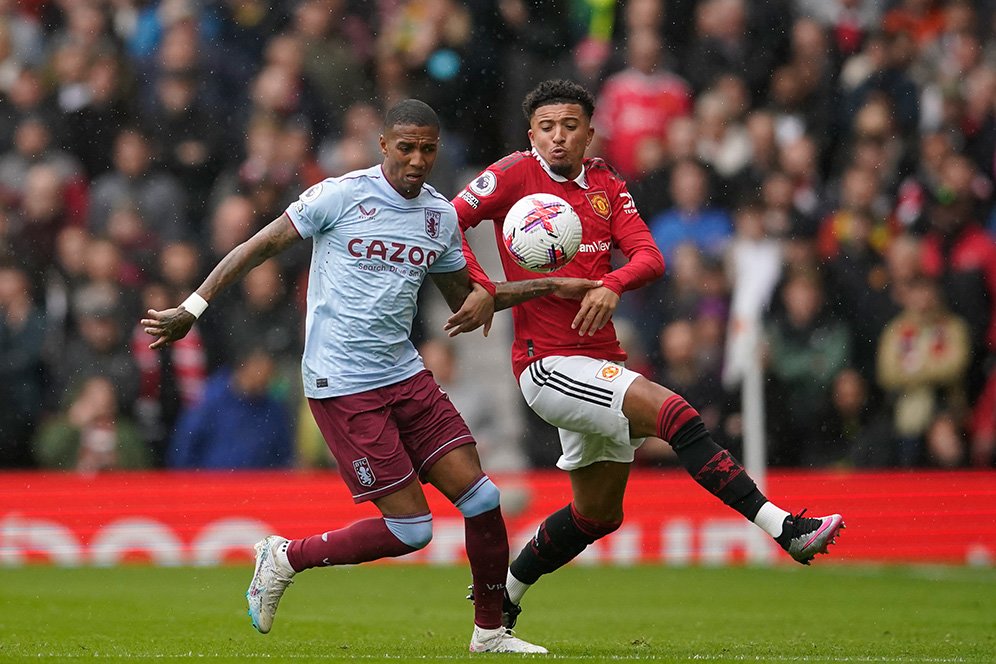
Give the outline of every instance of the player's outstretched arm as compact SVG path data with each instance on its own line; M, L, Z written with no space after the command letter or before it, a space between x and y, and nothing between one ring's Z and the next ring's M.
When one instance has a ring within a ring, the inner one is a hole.
M276 255L302 238L286 215L282 215L235 248L224 257L196 290L196 294L206 302L257 265ZM197 315L181 306L161 311L148 310L147 317L141 320L146 333L157 338L148 346L154 350L184 337L197 319Z
M510 282L495 282L496 294L493 300L493 311L502 310L538 297L553 295L567 299L583 299L590 290L602 287L602 281L574 278L563 278L553 277ZM444 327L451 337L475 329L481 324L471 325L473 319L472 310L475 298L484 297L491 298L483 288L474 283L475 290L464 302L458 311L450 317ZM486 331L490 328L489 320Z

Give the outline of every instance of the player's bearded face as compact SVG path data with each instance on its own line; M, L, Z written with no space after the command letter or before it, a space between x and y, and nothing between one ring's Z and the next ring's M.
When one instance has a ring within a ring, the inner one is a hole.
M530 120L529 138L533 146L555 174L573 180L580 174L585 151L594 133L590 120L580 105L571 103L543 105L535 110Z
M380 140L381 150L385 157L383 171L389 183L405 198L417 198L434 164L439 146L439 132L437 127L409 125L397 125L385 131Z

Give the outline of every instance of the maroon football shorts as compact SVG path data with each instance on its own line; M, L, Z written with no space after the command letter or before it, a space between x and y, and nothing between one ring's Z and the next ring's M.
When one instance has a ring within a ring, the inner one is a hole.
M452 449L475 442L464 420L428 370L424 370L400 383L351 395L320 399L308 399L311 410L327 444L337 461L340 473L349 488L356 503L372 500L397 491L418 477L422 482L433 464Z

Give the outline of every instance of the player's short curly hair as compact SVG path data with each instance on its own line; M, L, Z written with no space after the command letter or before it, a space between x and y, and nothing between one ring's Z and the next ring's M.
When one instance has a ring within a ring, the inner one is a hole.
M430 127L438 129L440 126L439 119L436 113L428 104L416 99L407 99L397 103L385 114L384 125L384 130L400 125L411 125L419 127Z
M595 103L593 95L583 86L573 81L561 79L554 79L541 82L525 96L522 106L523 113L528 121L539 107L552 104L570 103L579 104L590 119L593 115Z

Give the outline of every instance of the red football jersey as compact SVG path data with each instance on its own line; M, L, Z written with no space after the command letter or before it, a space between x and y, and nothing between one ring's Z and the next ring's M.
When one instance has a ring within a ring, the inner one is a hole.
M583 223L582 243L574 259L552 276L598 279L617 294L642 286L663 274L664 261L623 180L601 159L584 159L584 174L576 181L560 181L547 171L537 155L531 152L516 152L496 162L469 183L453 201L462 229L473 227L486 220L492 220L506 279L512 282L548 276L527 271L516 264L509 255L502 240L502 228L508 209L523 196L539 192L555 194L570 203ZM552 295L533 299L513 307L514 340L512 347L512 366L517 377L532 360L553 355L581 355L595 358L620 361L626 358L611 322L591 336L581 337L571 325L580 308L580 301L560 298ZM464 240L464 248L472 278L479 282L487 278ZM629 259L625 265L613 270L611 260L612 248L618 248Z

